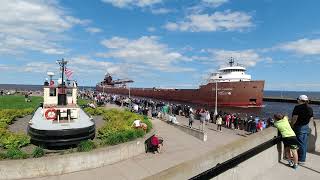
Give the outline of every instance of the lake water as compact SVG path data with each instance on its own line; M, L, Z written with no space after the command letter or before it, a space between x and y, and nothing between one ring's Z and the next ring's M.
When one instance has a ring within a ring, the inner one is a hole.
M264 107L260 108L219 108L218 111L221 110L224 112L238 113L252 115L256 115L263 118L273 117L273 114L280 112L289 115L290 118L295 105L298 105L294 103L269 102L264 102ZM320 119L320 105L310 105L313 109L315 118Z
M264 102L264 107L262 108L221 108L221 110L225 112L238 113L245 113L249 115L256 115L260 117L265 118L271 117L276 113L280 112L289 115L290 118L295 105L297 105L297 103L293 103L273 102ZM320 100L320 92L315 92L295 91L265 91L264 94L265 97L275 97L292 98L296 98L300 95L304 94L308 96L310 99L317 100L315 99ZM314 117L320 119L320 105L310 105L313 109L314 113Z

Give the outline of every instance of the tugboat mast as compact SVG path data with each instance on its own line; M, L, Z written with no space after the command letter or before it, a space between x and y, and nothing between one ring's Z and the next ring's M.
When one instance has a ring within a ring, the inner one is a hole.
M57 62L60 66L61 72L62 83L62 87L63 89L65 85L64 81L64 77L65 67L68 62L69 61L65 61L63 57L62 60L57 60Z

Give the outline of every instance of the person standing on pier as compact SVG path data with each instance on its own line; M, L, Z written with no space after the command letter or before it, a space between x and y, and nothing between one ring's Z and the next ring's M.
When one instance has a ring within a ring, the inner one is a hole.
M298 156L297 152L298 146L298 142L296 136L289 123L288 118L288 117L280 113L274 114L275 122L274 124L276 128L277 128L281 135L283 143L285 148L284 149L285 156L284 157L288 160L289 164L289 166L294 167L292 168L297 169L298 165Z
M206 117L206 113L204 109L201 109L199 114L200 116L200 125L199 129L202 131L204 131L205 121Z
M299 149L298 150L299 162L300 164L304 164L306 160L306 154L308 145L309 123L313 118L313 110L308 104L309 100L307 96L305 95L300 95L297 99L298 103L295 107L292 114L292 118L291 125L297 137Z
M190 111L189 120L189 127L192 128L192 126L194 119L194 115L192 111Z
M217 131L223 132L222 131L221 127L222 125L222 119L221 115L218 115L216 122L217 126Z

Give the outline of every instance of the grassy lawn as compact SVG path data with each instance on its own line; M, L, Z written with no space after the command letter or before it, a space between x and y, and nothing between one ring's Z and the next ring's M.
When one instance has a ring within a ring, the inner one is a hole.
M98 134L97 138L102 141L102 145L114 145L122 143L133 140L140 137L143 137L145 133L141 128L137 129L132 127L133 121L138 119L147 125L147 133L152 129L152 123L148 117L131 112L127 110L111 109L98 108L94 109L90 108L85 108L86 112L91 115L99 115L103 116L105 123L102 127L98 129Z
M31 99L31 102L25 102L24 96L0 96L0 109L18 109L35 108L43 101L43 97L33 96L29 99Z
M77 103L79 106L86 105L91 102L90 100L78 98L77 101Z

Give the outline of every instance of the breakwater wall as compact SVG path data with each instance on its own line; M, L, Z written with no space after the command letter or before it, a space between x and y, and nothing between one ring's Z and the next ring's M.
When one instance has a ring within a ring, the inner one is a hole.
M263 101L270 102L278 102L293 103L297 103L297 99L293 98L289 98L273 97L265 97L264 96ZM320 100L312 100L308 103L311 104L320 105Z

